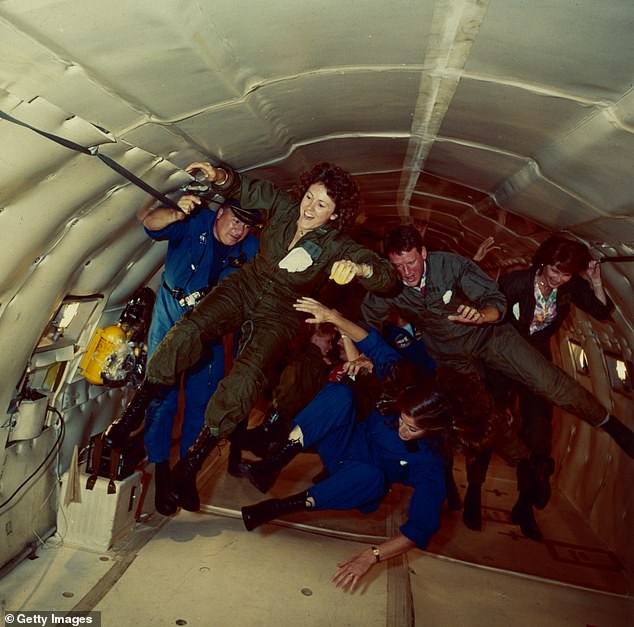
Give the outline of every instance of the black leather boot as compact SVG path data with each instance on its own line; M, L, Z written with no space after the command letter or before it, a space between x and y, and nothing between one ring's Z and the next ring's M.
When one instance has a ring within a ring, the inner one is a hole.
M179 460L172 472L172 491L177 504L182 508L188 511L200 511L200 501L196 484L196 477L205 460L217 445L218 439L210 434L209 429L205 424L194 443L188 450L185 456Z
M305 491L282 499L271 499L249 506L242 507L241 510L244 525L249 532L264 523L274 519L284 514L306 510L311 508L307 502L307 494Z
M523 535L535 541L542 541L543 535L535 519L531 499L521 492L518 499L511 511L511 518L512 522L519 525Z
M273 452L271 456L256 462L247 462L240 464L240 469L244 476L248 477L252 484L263 493L267 493L276 481L282 468L284 468L296 455L304 449L299 440L287 440L284 444L279 447Z
M445 464L444 475L447 506L450 511L459 511L463 506L462 501L453 473L453 464Z
M550 478L554 472L555 468L555 464L554 459L541 455L535 454L531 454L529 461L533 484L533 505L540 510L544 509L551 497L551 491Z
M161 514L165 516L172 516L177 510L177 504L172 492L169 461L155 463L155 471L154 475L155 487L155 509Z
M130 434L137 430L144 421L146 409L152 400L162 398L169 387L161 384L151 383L146 380L141 385L121 416L111 423L104 433L103 438L104 444L113 448L121 448L126 442Z
M467 490L465 494L463 514L462 518L465 525L470 529L476 531L480 531L482 527L481 510L481 484L468 484Z
M230 445L229 444L228 463L227 470L229 474L235 477L244 477L239 467L242 461L243 438L247 431L247 420L242 420L236 427L229 437Z
M607 432L618 445L630 458L634 458L634 432L613 415L610 415L609 419L600 427Z
M243 449L247 450L262 458L266 456L271 445L285 441L288 436L288 432L287 428L276 411L270 411L266 416L262 423L256 427L245 431L240 438L240 443Z
M535 499L535 481L531 464L528 458L524 458L518 463L517 470L517 482L519 494L518 500L511 511L511 519L515 524L519 524L523 535L536 541L541 541L543 536L534 517L533 506Z

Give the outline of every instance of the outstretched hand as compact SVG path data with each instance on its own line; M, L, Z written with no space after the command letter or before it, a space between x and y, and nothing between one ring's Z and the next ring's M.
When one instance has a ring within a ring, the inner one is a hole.
M484 315L475 307L463 304L458 307L457 311L457 315L449 315L447 319L462 324L480 325L486 322Z
M597 261L593 260L589 262L588 268L585 270L585 274L589 279L593 286L597 286L602 285L602 280L600 268L600 265Z
M312 324L318 324L326 322L332 322L332 319L334 311L312 298L308 297L300 297L293 305L294 309L311 315L313 317L305 319L305 322Z
M363 552L348 560L338 563L336 571L331 580L337 588L342 588L347 591L353 592L355 590L363 576L367 573L376 562L373 556Z
M473 261L479 262L483 260L489 252L496 249L500 249L501 247L495 244L495 240L493 236L489 236L481 243L476 252L473 256Z

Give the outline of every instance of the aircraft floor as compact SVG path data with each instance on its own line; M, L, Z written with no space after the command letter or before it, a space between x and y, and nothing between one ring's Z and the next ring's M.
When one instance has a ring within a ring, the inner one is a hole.
M546 540L539 544L523 537L507 519L514 497L513 471L495 463L484 496L484 531L474 533L463 526L459 512L444 512L442 528L427 551L411 551L406 560L396 559L374 568L357 593L351 595L335 588L329 581L337 562L357 553L367 542L379 541L396 530L408 497L405 490L393 490L380 510L372 515L306 513L267 525L251 533L245 531L239 518L239 506L264 498L246 481L226 474L226 448L209 464L199 482L204 505L201 514L182 512L169 519L154 514L137 524L133 533L106 553L96 553L49 542L38 551L37 559L25 560L0 581L1 598L4 610L100 610L103 626L197 625L204 626L352 626L393 625L491 627L567 626L630 627L634 622L634 600L626 577L615 559L591 533L560 494L539 517ZM272 493L276 496L300 491L320 469L316 455L302 454L286 469ZM458 461L456 472L458 484L464 484L464 468Z

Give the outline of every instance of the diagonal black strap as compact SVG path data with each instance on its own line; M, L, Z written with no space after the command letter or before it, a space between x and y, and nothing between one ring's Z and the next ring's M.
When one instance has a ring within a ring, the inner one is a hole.
M95 156L111 168L126 178L131 182L147 192L165 205L182 212L180 207L172 200L151 186L109 157L99 153L95 153Z
M95 156L122 176L148 193L165 205L177 210L182 211L176 202L175 202L151 186L109 157L98 152L98 147L94 146L89 148L67 139L37 128L30 125L0 110L0 118L33 131L38 134L69 149L91 156Z
M47 132L32 126L27 123L23 122L0 110L0 118L4 119L17 125L31 130L42 136L68 148L84 154L91 155L93 154L90 149L83 146L72 141Z
M603 263L628 262L634 262L634 255L625 255L623 256L603 257L598 260L599 263Z

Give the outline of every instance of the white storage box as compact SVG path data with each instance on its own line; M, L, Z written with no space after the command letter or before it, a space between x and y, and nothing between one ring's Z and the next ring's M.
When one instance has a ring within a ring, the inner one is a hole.
M141 495L142 474L139 470L122 480L115 481L116 493L108 494L108 478L98 477L92 491L86 488L87 475L82 471L79 475L79 497L82 502L72 502L65 504L65 496L68 485L69 476L68 472L63 475L57 519L58 532L65 543L97 551L106 551L116 542L132 531L135 523L135 516Z

